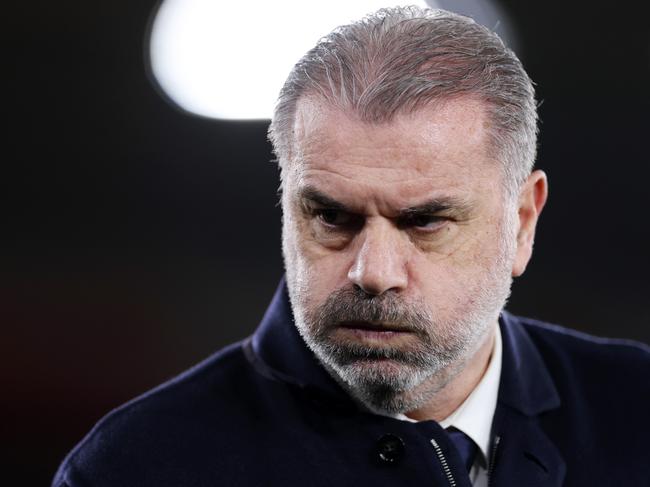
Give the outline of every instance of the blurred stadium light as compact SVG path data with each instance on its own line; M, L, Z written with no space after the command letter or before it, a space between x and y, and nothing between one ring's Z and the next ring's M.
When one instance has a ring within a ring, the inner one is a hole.
M322 36L338 25L348 23L382 7L410 4L453 10L471 16L491 28L499 26L498 31L503 34L506 29L499 20L503 17L489 0L440 0L393 2L382 0L330 0L326 2L315 2L292 0L254 0L246 2L206 0L163 0L154 12L149 29L148 66L153 81L173 104L190 113L211 118L228 119L270 119L277 95L291 67Z

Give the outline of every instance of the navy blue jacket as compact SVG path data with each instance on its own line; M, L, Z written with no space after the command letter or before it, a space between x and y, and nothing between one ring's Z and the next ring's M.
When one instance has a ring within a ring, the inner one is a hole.
M281 285L258 330L247 340L228 347L177 378L115 410L103 419L67 457L53 481L55 487L202 486L447 486L470 487L461 460L439 424L433 421L409 423L361 411L319 364L295 330L285 287ZM503 364L497 408L493 425L493 444L489 470L491 486L650 486L649 424L650 406L650 350L646 346L629 342L598 339L555 326L515 317L504 312L500 320L503 343Z

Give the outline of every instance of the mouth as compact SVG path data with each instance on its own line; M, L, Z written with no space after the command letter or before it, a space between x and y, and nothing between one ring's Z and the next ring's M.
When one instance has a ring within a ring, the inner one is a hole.
M400 325L388 323L380 323L361 321L349 321L338 324L338 329L344 334L359 339L367 341L386 341L413 334L413 331Z
M338 327L349 329L357 329L369 331L386 332L411 333L411 331L403 326L389 323L361 321L346 321L340 323Z

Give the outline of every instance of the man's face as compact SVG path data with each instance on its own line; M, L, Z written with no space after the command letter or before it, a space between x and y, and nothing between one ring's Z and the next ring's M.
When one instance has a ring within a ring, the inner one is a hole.
M488 122L480 102L470 99L459 99L397 117L389 123L367 124L314 99L302 98L297 107L293 157L284 170L283 195L283 247L289 291L298 331L328 370L369 407L386 412L408 412L429 399L456 374L490 335L509 292L516 238L516 211L504 200L500 165L489 156L486 128Z

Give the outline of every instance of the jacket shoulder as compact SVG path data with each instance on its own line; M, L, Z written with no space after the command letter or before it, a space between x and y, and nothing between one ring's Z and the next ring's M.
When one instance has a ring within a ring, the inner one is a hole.
M647 345L629 340L601 338L573 330L531 319L512 317L509 324L523 332L518 335L530 341L539 355L543 372L551 381L558 399L557 405L537 417L545 433L566 464L566 485L616 485L624 478L631 485L640 485L647 476L643 454L647 449L646 433L650 428L648 413L650 409L650 350ZM534 387L534 378L528 377L528 387Z
M624 405L626 398L636 404L645 404L650 406L650 382L647 378L650 374L650 346L631 340L599 337L557 325L528 318L518 317L510 315L511 319L523 327L539 351L558 385L576 394L580 391L584 395L602 398L608 392L616 395L619 399L615 404Z
M640 342L627 339L599 337L558 325L529 318L514 316L510 315L513 319L519 322L527 331L534 341L541 345L546 345L555 349L558 353L573 357L577 359L589 357L595 360L613 360L621 366L630 365L643 365L648 366L650 362L650 346Z
M164 479L165 464L172 461L171 455L195 454L197 449L193 447L193 442L199 445L205 442L209 428L223 431L223 423L232 412L227 410L234 396L246 393L243 384L252 384L251 369L246 359L240 342L226 347L180 375L119 407L102 418L86 436L68 455L61 465L53 481L53 487L70 487L94 485L101 479L101 485L119 485L121 479L127 478L138 483L133 477L134 473L140 471L147 484L151 483L151 474L157 469L161 477L158 485L169 485L169 479ZM147 465L147 472L143 471L143 465Z

